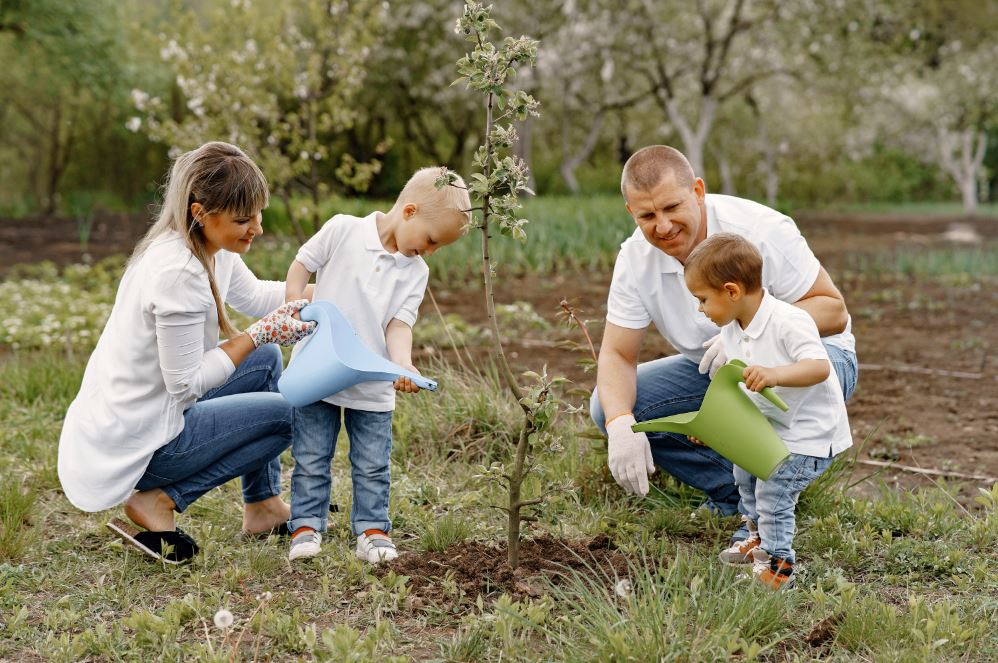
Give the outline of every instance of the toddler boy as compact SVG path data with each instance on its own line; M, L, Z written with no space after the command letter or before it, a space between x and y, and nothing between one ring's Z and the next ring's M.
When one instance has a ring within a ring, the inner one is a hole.
M286 282L286 300L300 299L312 273L316 273L315 299L330 301L340 309L362 341L371 349L402 366L416 372L411 360L412 329L427 284L428 268L422 258L459 239L470 220L470 199L461 178L438 190L434 183L446 170L438 167L420 169L409 179L389 213L375 211L363 218L339 214L327 221L318 233L302 246L288 272ZM322 533L326 531L331 488L330 467L341 422L345 423L350 445L349 455L353 488L351 527L357 539L356 556L372 564L393 559L399 554L389 534L392 525L388 517L390 478L389 471L395 391L414 393L420 390L406 377L394 382L368 382L355 385L312 405L296 409L293 426L292 454L296 462L292 476L289 560L312 557L320 552Z
M735 543L720 554L721 561L730 564L753 564L754 577L773 590L792 586L795 555L792 544L795 527L795 508L800 493L830 466L834 457L852 445L852 441L843 396L814 322L806 311L772 297L761 285L763 264L760 252L742 236L720 232L707 238L690 254L683 269L688 290L699 300L699 310L722 329L720 339L729 359L740 359L748 364L743 373L749 395L767 417L792 454L765 482L735 465L734 478L740 493L739 509L750 531L747 539ZM790 407L783 413L757 393L771 386Z

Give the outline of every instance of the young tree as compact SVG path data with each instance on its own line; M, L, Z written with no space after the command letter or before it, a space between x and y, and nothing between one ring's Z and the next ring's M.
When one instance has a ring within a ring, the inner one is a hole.
M170 145L173 152L188 150L208 140L219 139L237 144L257 160L270 181L272 190L283 202L300 241L320 227L319 206L331 191L328 182L334 178L354 190L364 190L381 165L376 159L362 164L337 146L360 112L354 103L365 76L365 63L371 50L377 47L386 5L378 0L297 0L285 3L253 3L249 0L236 0L211 6L202 17L186 14L175 18L176 32L162 36L161 57L174 68L176 86L168 100L138 89L133 94L136 108L142 115L132 120L132 127Z
M516 216L519 192L527 192L528 171L525 162L510 153L518 139L512 123L537 114L538 104L528 93L511 89L510 80L518 67L535 64L538 42L525 37L515 39L508 37L499 45L490 39L490 33L500 28L491 17L491 9L469 0L457 25L457 32L464 35L474 46L473 51L458 61L459 81L480 94L485 113L483 142L474 155L474 165L478 170L467 181L477 216L474 226L480 231L485 303L492 333L493 355L505 385L521 407L524 417L510 467L497 463L485 469L484 476L500 483L508 489L507 505L500 508L507 513L508 564L514 568L518 566L521 523L537 519L523 510L543 504L544 495L525 499L522 493L524 479L538 468L530 452L537 447L557 412L559 404L551 389L563 380L548 378L546 374L527 373L534 382L526 387L519 384L507 360L495 312L494 291L494 270L489 250L493 231L520 241L525 240L525 220ZM453 177L443 176L437 186L453 185Z

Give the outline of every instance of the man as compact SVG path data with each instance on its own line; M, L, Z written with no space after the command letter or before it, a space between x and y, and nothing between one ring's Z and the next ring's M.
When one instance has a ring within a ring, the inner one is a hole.
M680 151L659 144L638 150L625 164L621 180L621 192L638 228L620 247L608 298L607 321L598 362L597 383L591 402L591 417L608 435L608 461L613 477L625 490L642 496L648 493L648 478L657 464L679 480L707 493L709 508L727 516L737 513L738 493L732 477L732 464L708 447L691 444L685 436L669 433L635 433L630 429L633 423L699 409L711 375L727 361L716 326L698 310L698 301L686 288L682 266L692 250L709 235L719 232L734 232L751 241L764 256L763 285L773 296L804 309L814 318L847 400L853 391L857 374L855 343L844 299L789 217L752 201L705 192L705 185ZM680 353L638 365L636 358L650 324Z

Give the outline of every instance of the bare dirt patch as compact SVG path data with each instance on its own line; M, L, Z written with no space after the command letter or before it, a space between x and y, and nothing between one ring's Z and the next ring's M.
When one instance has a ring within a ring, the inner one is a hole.
M508 566L506 546L474 541L457 543L440 552L404 553L395 561L377 566L378 575L383 576L390 572L410 577L409 586L418 602L427 602L437 606L456 605L461 602L473 602L480 596L489 601L505 593L518 600L543 595L547 590L547 580L556 585L575 574L585 577L589 584L611 586L619 579L628 577L629 569L627 559L614 549L610 540L605 534L588 539L567 541L544 536L521 542L519 567L514 570Z

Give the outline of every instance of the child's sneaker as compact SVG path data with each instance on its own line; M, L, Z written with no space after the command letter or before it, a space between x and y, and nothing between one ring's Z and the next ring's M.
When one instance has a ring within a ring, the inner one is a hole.
M794 564L783 559L773 557L758 547L753 553L753 575L755 579L773 591L778 591L792 588L794 584Z
M398 551L392 539L383 531L375 529L369 529L357 537L356 557L372 564L376 564L383 561L390 561L398 558Z
M733 542L731 546L719 553L719 558L722 563L729 565L740 565L753 563L753 551L757 549L761 542L761 540L757 534L751 533L749 538L739 541Z
M320 551L322 538L320 533L309 528L299 528L292 537L290 546L289 557L289 561L293 561L297 559L315 557Z

